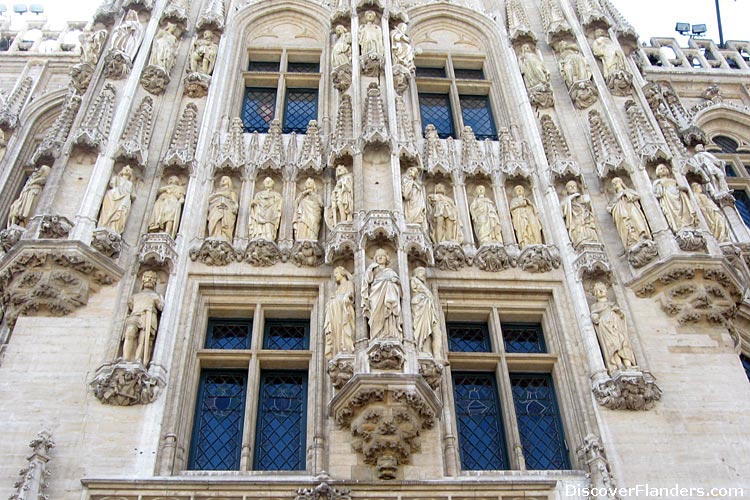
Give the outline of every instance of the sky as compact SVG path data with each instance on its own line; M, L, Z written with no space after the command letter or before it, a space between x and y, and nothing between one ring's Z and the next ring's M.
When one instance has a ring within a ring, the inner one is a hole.
M684 47L687 43L688 37L681 36L674 31L676 21L692 24L706 24L708 30L707 37L719 41L716 17L715 0L612 0L617 7L635 28L643 41L647 42L652 37L676 37ZM750 40L750 0L719 0L725 40ZM103 0L36 0L32 3L44 5L48 19L89 20ZM10 11L13 5L21 0L0 0L0 4L5 4Z

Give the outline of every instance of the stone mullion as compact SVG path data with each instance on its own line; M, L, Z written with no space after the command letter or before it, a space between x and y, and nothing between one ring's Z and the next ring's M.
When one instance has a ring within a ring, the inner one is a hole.
M308 401L313 393L312 417L308 423L308 428L312 427L312 464L307 464L307 469L314 475L318 475L328 469L328 456L330 452L326 433L327 411L327 405L326 390L329 385L326 373L327 361L325 357L325 336L323 332L325 305L327 283L323 280L318 289L318 297L311 312L310 325L310 347L313 351L311 360L312 366L307 367L311 377L308 386Z

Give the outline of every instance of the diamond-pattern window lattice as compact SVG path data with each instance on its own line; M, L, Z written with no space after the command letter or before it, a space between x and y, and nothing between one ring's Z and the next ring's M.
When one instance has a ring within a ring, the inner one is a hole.
M242 110L242 119L245 132L252 132L267 133L274 117L276 100L276 88L247 88Z
M262 371L261 375L258 416L256 434L255 470L305 470L305 461L307 377L306 372L280 371Z
M743 355L745 354L740 354L741 363L742 363L744 369L749 381L750 381L750 357Z
M320 69L318 63L300 62L289 62L287 67L287 71L293 73L319 73Z
M506 353L545 353L546 349L543 332L540 324L532 323L503 323L501 326Z
M454 395L461 461L463 470L501 470L508 469L508 461L497 389L494 373L455 372L453 375Z
M263 348L275 350L304 350L308 349L309 343L309 322L302 320L266 320L265 326L264 343Z
M452 113L448 94L437 94L419 93L420 112L423 129L430 124L434 125L440 138L455 137Z
M484 80L484 74L482 69L454 68L454 71L456 79L463 79Z
M735 205L743 221L746 226L750 227L750 198L744 190L737 189L733 191L733 194L736 202Z
M251 61L248 66L248 70L252 72L278 72L280 65L279 61Z
M190 470L239 470L246 388L246 373L227 371L203 371L201 378L196 405L196 411L189 465Z
M510 374L514 403L522 447L527 468L531 470L565 470L570 468L563 430L558 409L552 380L550 374Z
M480 140L488 139L493 140L497 140L497 135L494 121L488 96L463 95L459 97L464 125L471 126L476 138Z
M448 334L449 350L452 352L491 352L491 347L488 328L486 323L451 322L446 325Z
M318 111L317 107L318 103L318 95L317 90L311 89L290 89L287 91L285 112L284 116L283 133L289 133L293 132L300 133L305 133L310 120L316 120Z
M248 319L210 319L206 339L205 348L210 349L250 349L251 343L252 321Z
M416 77L437 78L446 78L446 74L445 67L419 67L419 65L416 69Z

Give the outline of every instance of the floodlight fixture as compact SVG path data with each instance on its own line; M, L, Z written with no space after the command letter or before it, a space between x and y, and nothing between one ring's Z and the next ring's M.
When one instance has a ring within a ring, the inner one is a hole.
M13 7L13 11L18 14L22 14L26 13L28 9L26 4L14 4Z
M691 28L689 23L677 22L675 26L675 31L676 31L682 35L685 35L689 33Z
M41 4L30 4L30 8L29 10L33 13L38 15L44 13L44 6Z
M704 35L707 31L707 29L706 24L695 24L693 25L692 26L692 35L695 36L700 36Z

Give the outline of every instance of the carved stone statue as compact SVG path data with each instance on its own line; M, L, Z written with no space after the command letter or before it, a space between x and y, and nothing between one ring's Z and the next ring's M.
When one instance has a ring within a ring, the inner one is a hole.
M611 214L624 247L628 249L645 240L652 240L652 236L645 216L639 204L640 197L636 191L627 187L621 178L617 177L612 179L611 184L615 191L614 198L611 205L607 209Z
M178 43L178 39L176 35L177 27L174 23L167 23L166 27L159 30L155 36L152 49L149 60L149 65L163 68L168 74L174 65Z
M680 186L677 182L671 175L668 167L661 163L656 169L657 178L653 183L653 190L655 195L659 202L660 207L670 227L675 234L679 233L683 228L696 228L696 213L690 202L687 192L687 188Z
M332 192L330 204L326 213L326 222L332 230L339 222L351 222L354 206L353 197L353 177L344 165L338 165L336 168L336 183Z
M491 244L503 244L500 220L495 204L492 199L485 195L485 186L479 185L475 189L476 196L470 207L470 212L475 232L479 241L480 246Z
M81 62L89 64L93 66L97 64L107 39L108 32L105 28L91 33L82 33L79 38L81 42L82 53L81 56Z
M250 202L249 231L249 239L263 239L275 242L280 222L282 210L282 195L273 190L275 183L272 178L266 177L263 182L264 189L255 194L254 199Z
M571 180L566 185L566 195L561 202L561 206L567 229L574 247L575 248L584 243L598 243L599 239L596 232L596 228L590 200L588 195L582 195L579 191L578 185L575 180Z
M635 356L630 343L625 315L618 305L608 299L607 294L607 286L601 282L595 282L592 291L596 301L591 307L591 318L595 328L606 366L611 376L617 371L632 369L636 366Z
M401 312L401 285L397 272L390 268L390 257L384 249L378 249L375 253L373 262L367 269L362 280L361 295L363 312L368 321L370 339L403 339Z
M719 243L729 241L729 229L727 220L720 208L704 193L700 183L692 183L691 186L698 205L702 213L711 232Z
M352 56L352 46L351 48L352 40L351 35L344 25L337 25L335 31L337 39L332 49L332 67L334 68L348 64L351 64Z
M414 338L418 352L431 354L437 360L443 360L442 335L438 311L435 299L427 284L425 267L419 267L414 270L410 283L412 315Z
M572 87L575 82L590 80L592 73L589 64L581 53L579 48L575 43L565 40L561 40L556 45L556 51L558 55L558 63L560 71L569 87Z
M328 301L326 305L324 326L325 342L325 355L329 358L340 353L352 353L354 349L355 323L354 294L353 276L343 267L339 266L334 269L333 273L337 286L335 294Z
M550 74L543 62L540 51L536 49L530 44L526 43L521 48L521 53L518 58L524 81L527 89L531 89L541 85L549 84Z
M122 23L113 31L111 49L122 52L131 57L139 41L143 29L138 17L136 10L129 10L126 15Z
M402 22L397 25L391 32L391 49L393 56L393 63L406 67L410 72L415 70L415 66L414 59L415 51L410 38L407 34L407 25Z
M424 231L427 229L426 206L424 187L419 178L419 169L415 167L410 167L402 177L401 182L403 201L404 199L404 214L407 223L420 225Z
M158 326L158 312L162 310L164 306L162 295L155 291L157 283L157 274L152 271L145 271L142 277L142 290L131 297L128 302L130 312L126 320L122 350L122 356L126 361L141 363L145 368L151 360L152 350Z
M433 222L432 226L431 237L437 245L444 242L463 243L463 239L462 226L456 204L450 197L446 195L446 189L444 184L440 183L435 185L435 192L427 197L429 198Z
M694 160L698 163L699 167L710 183L710 187L713 195L730 192L730 190L727 184L726 175L723 168L724 162L711 153L706 151L702 144L696 144L695 149Z
M185 200L186 191L178 176L170 176L167 182L167 185L159 188L157 200L154 205L151 220L148 228L149 232L164 232L175 238L179 228L182 206Z
M306 240L310 240L317 241L320 227L323 207L323 202L320 196L317 192L317 186L314 179L308 178L305 182L305 189L296 197L296 209L293 224L295 241Z
M543 244L542 229L538 216L537 211L530 199L526 196L524 187L521 184L514 187L514 196L510 202L510 208L513 226L519 246L522 249L530 245L534 245Z
M209 200L208 223L208 237L215 238L221 238L231 242L233 238L236 218L238 210L238 198L236 193L233 189L233 182L231 178L227 176L222 176L219 183L219 187L210 195Z
M605 80L609 81L609 78L620 72L628 73L627 66L624 53L612 40L609 36L606 30L600 28L595 31L594 40L591 46L594 54L602 60L603 73Z
M41 193L50 172L50 167L46 165L42 165L35 170L29 177L23 187L18 197L11 204L8 216L7 227L16 226L25 227L32 214L35 204Z
M364 73L370 76L376 76L379 72L384 55L384 47L381 26L376 23L377 15L374 11L367 11L364 17L365 23L359 27L359 38L360 52L362 59Z
M130 165L125 165L118 174L111 177L109 184L109 188L105 194L101 208L98 223L98 227L104 227L120 235L124 230L131 207L132 201L135 197L134 188L134 175Z
M218 51L218 45L214 41L212 30L205 30L201 38L197 38L194 42L190 56L190 72L199 73L210 76L213 72Z

